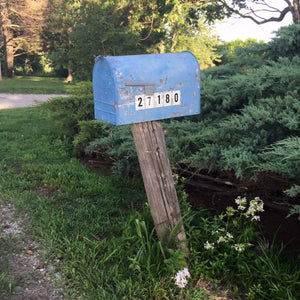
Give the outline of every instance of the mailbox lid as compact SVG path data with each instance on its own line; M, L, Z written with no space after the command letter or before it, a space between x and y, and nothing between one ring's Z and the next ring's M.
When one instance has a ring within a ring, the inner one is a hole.
M192 53L186 51L179 53L153 54L122 56L98 57L96 60L93 76L94 90L95 114L96 118L117 125L128 124L196 114L200 114L200 69L197 60Z

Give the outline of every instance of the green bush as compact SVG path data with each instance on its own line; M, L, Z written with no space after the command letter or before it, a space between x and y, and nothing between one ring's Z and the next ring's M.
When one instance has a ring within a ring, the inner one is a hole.
M75 156L80 157L84 155L85 153L85 149L89 143L100 136L107 136L109 131L109 125L101 121L95 120L90 120L86 121L79 121L78 124L79 128L79 132L75 137L73 141L74 151Z
M173 170L187 169L195 171L228 171L235 174L238 179L255 179L260 172L275 172L281 176L299 180L298 138L300 131L300 101L300 59L298 55L298 27L294 26L282 30L274 41L255 47L252 42L250 47L237 50L235 60L230 63L201 72L201 115L163 121L168 151ZM74 87L76 96L72 96L66 99L54 99L45 105L54 121L60 124L62 135L75 154L79 156L84 154L112 161L114 173L133 176L140 175L136 150L129 126L102 125L94 120L92 92L92 84L87 82ZM281 47L280 56L271 56L272 45L282 46L288 38L290 32L290 39L286 49ZM295 199L290 201L296 206ZM293 53L293 44L297 46ZM261 56L258 51L264 51Z
M62 137L67 137L71 139L79 132L79 121L89 120L93 119L93 99L91 95L74 95L67 97L56 97L52 98L48 101L41 104L41 108L47 111L51 120L58 125L61 129L61 133Z

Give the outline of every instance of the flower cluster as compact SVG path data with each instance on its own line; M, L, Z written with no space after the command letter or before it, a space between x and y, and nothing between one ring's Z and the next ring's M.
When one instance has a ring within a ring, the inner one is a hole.
M207 240L205 244L204 243L204 247L206 250L213 249L214 249L214 243L209 243Z
M244 211L246 209L247 201L246 197L241 198L239 195L235 200L235 202L238 206L238 210Z
M180 289L185 288L188 282L187 278L190 278L191 276L187 268L185 268L182 270L177 272L177 273L174 278L175 280L175 285L177 285Z
M261 218L257 215L256 214L264 211L263 206L263 202L259 197L255 197L254 199L250 201L248 209L245 213L243 213L247 218L251 218L252 221L259 221L260 219ZM239 195L235 200L235 202L238 206L238 210L245 211L247 207L247 201L246 197L241 198Z
M255 220L259 221L260 219L260 218L256 213L262 212L264 211L263 206L263 202L259 197L255 197L254 199L250 201L250 204L247 212L246 213L246 217L251 217L251 220Z
M258 197L256 197L248 203L246 197L239 196L235 199L235 203L238 205L237 209L231 206L227 207L226 214L219 215L220 222L226 222L226 226L220 227L210 233L214 238L214 242L206 241L204 244L204 249L208 250L212 250L222 243L227 245L238 252L242 252L252 244L246 243L234 243L234 235L228 232L230 221L234 225L235 229L238 226L239 218L231 218L238 215L249 218L253 221L258 221L261 219L257 214L264 211L263 206L263 201Z
M252 245L248 243L247 244L239 243L237 244L235 244L231 247L233 248L238 252L242 252L247 248L245 247Z

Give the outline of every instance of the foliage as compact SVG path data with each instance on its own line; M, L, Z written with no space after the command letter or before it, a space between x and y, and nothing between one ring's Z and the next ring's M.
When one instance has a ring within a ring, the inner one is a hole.
M262 158L266 162L261 164L262 170L270 170L276 173L280 173L286 176L296 178L300 178L300 137L292 137L281 140L272 145L261 154Z
M261 209L261 200L257 198L247 202L246 198L238 197L236 200L237 208L227 207L226 213L212 215L199 211L192 222L190 238L191 264L193 266L194 276L208 278L225 282L229 280L240 289L242 286L248 299L292 299L296 299L299 294L299 260L297 257L289 259L285 256L283 246L280 250L274 243L270 245L257 238L257 224L255 224L259 218L257 214ZM251 217L247 216L251 210Z
M41 108L47 111L51 117L53 121L61 127L61 135L66 138L72 141L74 136L79 132L79 121L92 120L94 115L93 106L93 98L91 92L91 83L82 83L78 86L74 86L70 91L77 94L66 98L62 97L55 97L46 102L41 104Z
M299 55L300 51L300 24L294 24L292 25L280 28L276 35L268 45L267 51L270 53L270 58L276 60L280 57L287 57L291 58L297 55Z
M140 175L136 151L131 133L130 126L123 126L115 128L112 126L110 126L110 133L96 138L87 145L84 152L88 155L96 154L99 157L104 157L110 159L114 162L113 171L118 174L131 175L131 176Z
M287 57L291 59L295 56L299 55L300 51L300 24L293 24L293 25L282 27L276 32L276 37L272 39L269 43L258 42L252 39L248 39L244 42L238 40L230 42L224 42L217 47L217 51L221 56L221 64L234 69L250 68L257 68L270 62L268 60L277 61L282 57Z
M254 258L254 253L251 249L257 236L257 232L255 228L257 220L259 220L259 212L263 211L262 207L263 205L259 198L255 198L248 203L246 198L238 197L236 200L237 208L227 207L226 213L212 216L202 216L199 214L198 218L193 222L194 227L192 235L190 248L193 260L192 264L197 265L196 270L198 277L204 277L208 279L217 279L222 280L234 277L239 271L239 267L242 262L248 263Z
M233 41L227 42L223 42L217 46L217 52L220 56L221 64L224 65L237 62L239 59L238 55L236 51L241 48L245 48L246 51L249 55L249 52L253 53L257 48L258 46L263 44L263 42L257 42L257 40L255 39L249 38L244 41L238 39ZM259 57L258 54L255 58L257 59Z
M255 238L257 234L256 228L251 221L255 217L252 213L254 207L261 211L260 201L253 201L251 210L241 197L237 199L237 208L228 208L224 215L215 216L202 209L194 211L186 201L186 193L176 179L181 208L190 251L188 268L191 276L185 288L181 289L177 287L173 276L185 266L183 251L172 248L172 243L164 247L156 237L149 209L144 203L146 198L141 182L123 177L100 176L86 168L77 161L69 157L68 152L59 135L60 126L50 121L41 107L13 110L0 111L0 158L0 202L14 200L14 205L28 214L34 231L49 251L45 257L44 266L55 264L55 272L59 272L67 285L65 296L74 299L78 298L93 299L160 299L209 299L209 295L198 284L201 275L214 280L232 279L238 287L237 296L243 297L244 291L251 299L268 299L269 295L276 299L277 295L286 299L296 299L299 276L299 265L296 260L292 263L284 257L282 251L276 251L266 245L257 245ZM205 242L215 243L217 249L204 249ZM240 252L241 244L253 244ZM140 211L132 210L142 206ZM216 235L211 234L213 229ZM247 208L242 210L244 204Z
M41 27L42 27L42 9L43 1L23 0L24 1L8 0L2 0L0 3L0 8L1 12L0 17L0 22L1 42L0 47L3 47L5 52L5 75L11 78L13 76L14 68L14 57L27 54L38 53L40 50L39 44ZM30 64L28 61L28 65L30 68Z
M70 4L66 1L60 0L48 0L47 7L43 12L45 25L44 23L42 34L41 34L43 50L48 54L50 59L52 60L54 69L58 71L59 69L68 67L69 56L68 52L71 46L70 35L72 25L71 18L72 14L67 13L72 9L72 4Z
M213 51L218 39L211 34L211 30L205 25L202 16L199 11L203 4L186 1L154 1L150 2L134 1L100 1L90 0L73 1L51 0L46 15L46 24L43 35L44 49L49 52L50 56L57 68L62 66L72 68L77 78L82 79L91 79L94 58L99 55L127 55L131 54L171 52L185 50L194 51L201 64L212 65L217 58Z
M275 299L279 300L284 299L296 300L299 296L300 292L299 279L300 279L299 262L299 258L291 259L285 256L283 252L284 247L278 248L277 245L262 241L258 243L257 251L257 255L250 261L246 263L242 262L240 265L239 276L244 279L243 283L247 290L246 295L249 299Z
M107 128L108 126L103 122L96 120L91 120L87 121L79 121L78 126L79 124L79 132L75 137L73 141L74 150L75 152L75 156L80 157L84 155L86 146L88 144L100 135L100 136L104 136L108 135Z

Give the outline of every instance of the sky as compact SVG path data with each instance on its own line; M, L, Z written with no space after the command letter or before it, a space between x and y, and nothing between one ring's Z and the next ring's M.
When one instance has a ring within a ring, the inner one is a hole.
M223 22L216 25L216 33L222 41L229 41L238 39L245 40L248 38L254 38L258 40L263 40L267 42L271 40L271 38L275 36L273 32L278 30L280 27L285 26L292 24L292 18L291 14L287 14L284 19L280 22L270 22L265 24L259 25L248 19L241 19L236 17L232 17L228 19ZM274 1L270 0L269 2L273 2L272 4L280 8L282 1L278 0Z

